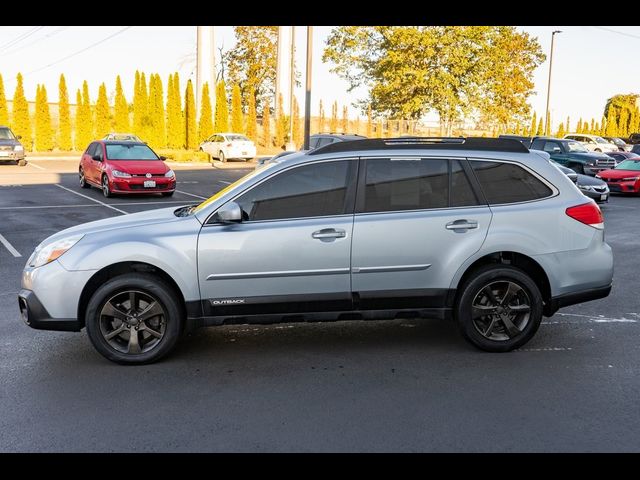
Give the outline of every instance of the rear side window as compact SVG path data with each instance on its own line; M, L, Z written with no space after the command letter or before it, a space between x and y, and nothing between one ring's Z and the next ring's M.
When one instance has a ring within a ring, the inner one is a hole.
M428 159L413 158L409 159L366 159L365 164L365 187L363 212L379 212L439 208L444 208L448 206L449 187L448 172L448 161L444 159Z
M552 190L537 178L518 165L507 163L487 161L474 161L470 162L489 204L495 205L531 201L547 197L553 194Z
M243 211L243 216L245 220L253 221L338 215L352 213L353 205L348 196L349 185L353 179L354 161L333 161L301 166L286 171L268 179L235 199Z
M475 206L480 204L475 192L459 160L451 160L451 176L450 199L450 206L452 207Z

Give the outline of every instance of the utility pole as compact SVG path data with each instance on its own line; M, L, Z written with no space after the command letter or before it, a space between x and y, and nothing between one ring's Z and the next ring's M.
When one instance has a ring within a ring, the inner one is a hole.
M550 90L551 91L552 68L553 62L554 40L557 33L562 33L562 31L556 30L552 32L552 36L550 54L549 72L548 81L548 86L546 103L545 118L545 134L547 137L550 133L549 116Z
M290 70L290 82L289 115L289 138L286 144L286 151L296 151L296 146L293 137L293 126L294 110L293 106L294 102L295 73L295 26L291 26L291 47Z
M306 64L306 81L305 104L304 136L304 144L303 149L308 151L309 147L310 128L311 106L311 84L312 62L312 46L313 26L307 26L307 41Z
M196 112L198 117L201 105L203 83L208 82L211 101L213 106L215 106L216 87L215 82L216 75L215 72L215 51L214 26L197 26L196 85Z

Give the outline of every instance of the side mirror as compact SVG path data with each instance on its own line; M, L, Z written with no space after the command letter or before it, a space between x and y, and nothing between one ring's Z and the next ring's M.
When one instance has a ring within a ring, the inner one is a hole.
M21 135L17 135L16 138L17 139L19 140L23 137Z
M221 207L217 210L215 218L218 222L225 223L234 223L242 221L242 211L239 205L235 202L232 201L227 203Z
M567 176L572 182L577 184L577 177L578 179L577 173L568 173Z
M97 155L93 155L92 158L94 161L98 161L100 162L102 161L101 157Z
M160 156L160 158L159 156L160 160L165 161L167 160L167 157L165 156Z
M561 153L561 151L560 147L556 147L558 146L554 147L553 146L552 153Z

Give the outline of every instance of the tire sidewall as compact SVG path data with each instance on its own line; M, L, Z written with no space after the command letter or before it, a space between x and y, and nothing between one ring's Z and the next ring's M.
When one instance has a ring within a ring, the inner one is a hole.
M523 271L515 267L504 265L494 265L481 268L476 273L471 275L461 288L460 295L457 299L454 311L455 318L463 336L474 345L483 350L494 352L506 352L520 347L529 341L534 336L538 329L543 316L543 305L542 296L535 282ZM517 337L503 341L489 340L477 331L472 321L472 306L474 298L484 286L497 281L510 281L515 282L525 290L531 301L530 319L523 331Z
M180 335L182 320L182 314L177 297L173 290L160 279L150 274L136 273L130 273L113 278L97 289L88 302L85 318L87 333L91 342L98 352L108 359L117 363L126 364L143 364L155 362L171 351ZM161 304L166 314L165 318L166 322L165 333L159 344L150 351L136 355L130 355L119 352L112 348L104 338L100 330L100 313L106 301L118 292L126 289L135 289L151 295Z
M110 189L108 176L104 173L102 177L101 188L104 197L106 198L110 198L112 194ZM105 183L105 179L106 181L107 191L105 191L104 187Z

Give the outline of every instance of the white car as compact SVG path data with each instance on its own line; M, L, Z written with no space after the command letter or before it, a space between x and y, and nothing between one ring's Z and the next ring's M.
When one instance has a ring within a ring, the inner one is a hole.
M600 136L587 134L579 134L573 133L571 134L566 134L563 138L577 141L582 143L588 150L596 152L614 152L619 151L618 147L614 144L609 142Z
M256 156L256 147L253 141L241 134L235 133L216 133L212 135L200 145L200 150L209 153L212 158L216 158L223 162L229 159L239 159L250 160Z

